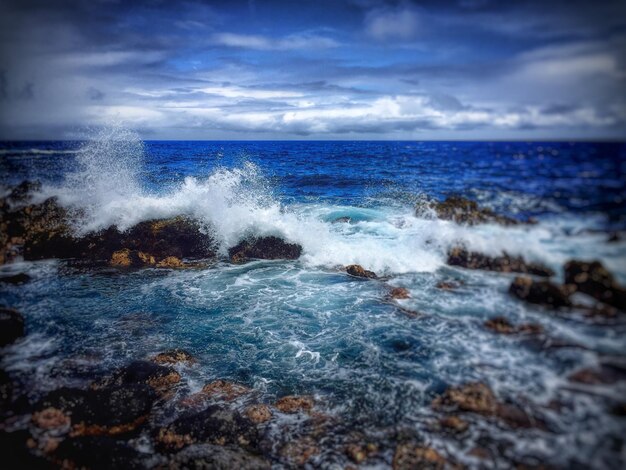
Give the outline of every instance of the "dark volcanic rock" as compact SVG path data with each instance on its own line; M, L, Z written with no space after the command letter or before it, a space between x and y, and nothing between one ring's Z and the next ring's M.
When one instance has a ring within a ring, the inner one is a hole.
M554 273L551 269L536 263L528 263L521 257L512 257L505 253L501 256L491 257L475 252L469 252L463 248L459 247L455 247L449 251L447 263L453 266L458 266L470 269L477 269L501 272L514 272L547 277L554 275Z
M180 374L172 368L167 367L148 361L134 361L115 372L111 376L95 386L108 386L112 385L119 386L124 386L136 384L148 385L159 393L166 392L173 386L180 382L181 378Z
M31 434L26 429L12 432L0 431L0 448L2 451L2 467L6 469L26 469L30 470L58 468L39 456L34 455L29 447L29 443L33 443Z
M618 284L613 275L598 261L586 262L573 260L567 263L564 268L565 283L570 284L575 286L577 291L584 293L602 302L622 310L626 311L626 289Z
M198 413L190 413L184 414L166 427L159 429L157 439L159 445L166 449L172 450L179 449L188 445L198 443L210 443L222 445L237 445L252 449L258 446L260 436L254 424L234 410L227 409L217 405L213 405Z
M8 408L12 401L13 397L13 393L14 387L10 377L3 369L0 369L0 413L4 412Z
M373 272L365 269L359 265L355 264L353 265L348 265L345 269L348 274L352 276L364 278L377 279L378 276Z
M239 448L207 444L195 444L188 447L179 452L172 457L169 462L169 468L173 470L191 469L222 470L238 469L239 470L264 470L270 468L270 463L261 457L252 454Z
M536 281L528 277L516 277L510 287L509 292L516 297L527 302L553 308L567 307L571 307L572 304L569 298L570 293L567 288L552 283L548 281Z
M503 225L516 225L521 222L505 216L499 215L488 209L480 208L476 202L460 196L449 196L446 200L438 202L431 203L430 206L436 212L437 216L441 219L453 221L460 224L474 225L484 223L495 223ZM416 215L419 215L419 207L416 211Z
M147 385L141 384L108 387L100 389L82 389L63 387L49 393L34 406L35 414L50 409L58 410L71 419L73 433L77 435L113 435L126 433L132 431L145 422L157 397L153 389ZM33 415L33 420L37 422L38 416Z
M236 263L242 263L250 259L265 259L269 260L276 259L298 259L303 251L301 245L288 243L282 239L274 236L267 237L255 238L243 241L228 251L231 262Z
M134 469L145 468L141 461L141 454L123 441L104 436L81 436L67 439L61 442L53 454L53 458L60 463L63 468L119 469Z
M3 307L0 307L0 347L6 346L14 342L25 334L24 321L23 316L15 310Z
M32 279L30 276L24 273L20 273L15 275L1 276L0 279L0 283L7 284L20 285L28 282Z

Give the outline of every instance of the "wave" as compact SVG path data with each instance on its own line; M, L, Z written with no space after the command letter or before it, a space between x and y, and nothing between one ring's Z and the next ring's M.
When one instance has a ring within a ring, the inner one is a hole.
M502 227L490 224L473 227L462 226L428 216L416 217L412 206L386 205L376 208L331 205L322 203L284 204L274 194L273 187L256 164L248 161L235 168L218 167L204 177L187 177L177 185L163 192L148 190L141 182L144 153L143 143L137 135L127 130L116 128L103 130L77 152L77 169L68 175L61 186L44 188L48 193L59 197L60 203L80 214L74 228L79 235L116 225L122 231L142 221L183 215L199 220L218 243L223 254L247 235L276 235L303 246L302 262L309 266L333 268L339 265L359 264L380 274L395 274L415 272L433 272L445 265L446 255L451 246L462 243L472 250L495 255L505 251L550 265L557 268L578 249L602 256L599 234L583 237L572 243L561 221L545 222L534 226ZM332 223L339 217L350 217L350 223Z

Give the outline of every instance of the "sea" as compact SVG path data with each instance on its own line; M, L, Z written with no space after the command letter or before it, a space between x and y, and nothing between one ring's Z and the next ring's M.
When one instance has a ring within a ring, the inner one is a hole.
M254 388L260 401L271 403L285 394L313 395L322 414L333 417L341 431L327 436L315 461L318 468L341 468L349 462L340 449L343 437L355 431L378 443L381 452L370 468L388 468L398 436L413 432L443 454L464 465L506 469L511 461L575 468L622 468L626 461L626 418L614 410L626 401L626 382L585 385L568 380L572 373L610 361L626 366L626 322L555 312L514 299L507 291L515 275L447 266L447 251L458 245L489 255L509 254L545 264L556 272L555 283L563 280L563 264L572 259L601 261L623 285L626 280L626 144L603 142L272 141L145 141L127 129L104 129L85 141L0 142L0 182L3 191L25 180L42 182L41 200L55 195L63 206L79 209L84 216L73 228L78 236L114 225L124 231L140 221L184 215L200 221L218 243L220 259L205 266L181 270L147 269L122 271L74 269L61 261L16 262L0 267L0 275L25 272L34 278L22 286L0 286L0 303L21 311L26 319L27 337L2 351L1 366L30 386L34 398L62 385L85 386L96 371L110 371L134 358L146 358L169 348L185 348L198 362L182 370L190 394L216 378L232 381ZM542 418L545 427L514 429L492 419L479 419L463 438L432 430L438 416L430 403L447 388L472 382L486 383L502 401L514 402ZM506 227L490 223L470 226L436 218L430 203L454 195L467 197L500 214L537 222ZM226 251L246 237L273 235L303 246L300 259L230 264ZM485 329L484 322L499 315L514 324L535 323L542 325L547 341L531 341ZM356 263L377 274L381 281L349 277L341 267ZM387 294L391 287L407 287L411 298L390 302ZM487 462L476 460L476 447L492 447L495 456ZM290 429L296 436L301 423L294 420ZM442 282L456 286L452 289L440 289Z

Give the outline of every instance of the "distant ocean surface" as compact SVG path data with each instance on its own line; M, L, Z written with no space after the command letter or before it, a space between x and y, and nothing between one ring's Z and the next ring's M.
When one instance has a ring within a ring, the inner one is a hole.
M108 371L132 358L146 357L170 347L189 350L201 365L184 370L191 392L217 377L254 387L268 403L285 394L313 394L325 413L340 421L343 433L328 437L328 450L355 430L380 443L381 452L372 466L389 465L399 430L409 429L427 436L430 445L468 465L478 465L469 450L483 445L487 436L497 436L500 452L519 462L543 462L560 466L619 468L624 464L624 419L609 410L626 397L625 383L576 388L566 378L580 368L596 366L606 358L623 363L626 359L626 323L599 324L576 316L556 315L513 298L507 293L513 275L447 266L446 252L458 243L491 256L505 252L548 265L562 282L562 265L570 259L599 260L626 284L626 143L507 142L277 142L141 141L130 133L116 131L89 142L0 142L0 182L5 188L25 180L41 180L44 196L58 196L62 204L84 210L85 221L74 229L81 234L115 225L124 230L143 220L180 215L194 217L211 227L222 253L248 235L276 235L303 246L302 256L297 261L255 261L241 266L222 261L205 268L174 271L150 269L113 274L67 270L57 261L20 262L2 267L2 274L27 271L34 279L26 285L1 287L0 301L23 312L30 330L25 339L5 351L1 365L41 393L62 384L80 384L80 376L66 372L70 363ZM462 440L432 431L434 397L448 386L478 381L487 383L499 397L524 403L541 414L549 429L512 429L483 421ZM435 218L428 210L428 203L455 194L465 196L500 214L522 219L533 217L538 224L506 227L491 224L464 226ZM578 346L548 347L490 332L482 324L499 315L515 323L539 323L554 343ZM337 268L356 263L386 278L387 285L407 287L412 298L400 301L402 307L422 314L417 319L402 314L396 302L388 302L383 284L350 277ZM318 466L347 465L346 456L331 450L318 457ZM442 281L459 285L453 291L436 287ZM292 433L304 432L304 423L293 422Z

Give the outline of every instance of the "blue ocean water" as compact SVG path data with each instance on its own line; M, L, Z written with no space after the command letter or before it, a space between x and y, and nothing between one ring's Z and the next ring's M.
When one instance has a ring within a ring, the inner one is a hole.
M143 142L131 133L118 132L87 142L16 142L0 144L0 182L6 186L28 179L44 182L43 197L55 195L68 207L79 207L85 215L77 234L115 224L124 229L141 220L185 214L203 222L220 244L222 254L246 235L277 235L303 245L303 255L298 261L259 261L234 266L223 260L201 268L176 271L149 269L134 272L86 271L55 261L20 262L2 267L2 272L29 272L35 279L24 286L2 287L1 301L25 313L28 337L6 350L1 365L31 383L34 395L62 384L77 384L99 371L173 347L188 349L199 363L183 370L191 392L219 377L255 388L267 403L286 394L314 394L324 413L336 417L342 431L327 437L329 443L338 442L355 429L381 442L380 466L390 463L395 435L406 430L422 434L436 448L462 462L477 465L469 451L490 436L498 436L498 452L522 461L618 468L624 460L623 421L609 410L624 397L624 383L587 388L574 386L566 379L571 373L608 359L623 361L626 354L626 324L601 324L579 316L555 315L513 299L506 293L513 276L446 266L446 250L459 243L488 254L511 253L545 263L560 273L564 262L572 258L601 260L622 282L626 281L626 243L607 243L608 232L626 230L626 145L609 143L418 142ZM482 423L463 441L432 431L431 400L447 386L475 381L487 382L501 398L518 401L548 422L548 430L502 428L496 423ZM537 218L537 225L505 227L488 224L468 228L437 219L426 209L428 201L454 194L470 197L502 214ZM484 320L503 315L514 323L538 322L559 348L494 334L483 327ZM380 282L351 278L338 268L356 262L386 278ZM390 286L408 287L412 298L394 303L385 299ZM330 443L319 461L321 466L346 460ZM460 284L452 292L436 287L442 280ZM416 319L403 313L403 308L421 313ZM350 223L332 223L344 215L351 218Z

